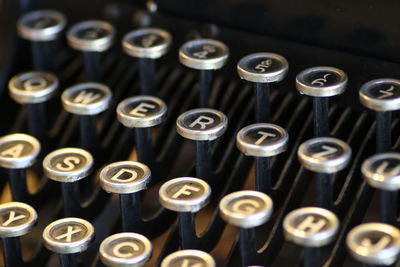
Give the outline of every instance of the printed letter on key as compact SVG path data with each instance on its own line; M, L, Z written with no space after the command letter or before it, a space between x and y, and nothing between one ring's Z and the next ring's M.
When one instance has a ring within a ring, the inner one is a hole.
M156 107L156 106L152 104L146 103L142 102L144 103L140 103L138 106L131 110L129 114L134 116L141 117L145 117L147 112L150 110L148 109L155 109Z
M200 125L200 129L202 129L202 130L207 128L207 125L213 124L214 123L214 119L203 115L200 115L196 120L192 122L189 126L191 128L195 127L197 124Z

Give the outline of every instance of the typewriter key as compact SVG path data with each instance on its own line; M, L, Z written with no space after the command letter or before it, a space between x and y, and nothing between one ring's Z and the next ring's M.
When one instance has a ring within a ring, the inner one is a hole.
M314 137L327 136L330 134L329 125L329 118L328 97L339 95L343 93L347 85L347 75L342 70L332 67L320 66L307 69L299 73L296 78L296 86L298 91L302 94L312 96L313 100L314 128Z
M393 111L400 109L400 80L392 79L377 79L368 82L362 86L359 92L360 102L366 107L375 111L376 113L376 142L377 152L386 152L392 149L391 136L391 127L392 121L391 116Z
M80 122L80 133L81 147L88 150L93 153L94 153L98 145L98 135L96 131L96 121L94 116L106 110L109 106L112 95L111 90L106 85L98 83L80 83L65 90L62 94L61 98L64 109L68 112L79 116Z
M47 128L45 102L49 100L56 92L59 86L59 81L56 76L48 72L31 71L18 74L11 79L8 84L9 94L12 99L19 104L26 105L27 113L27 120L29 133L41 140L45 137Z
M346 243L351 255L357 260L369 266L382 265L390 265L396 262L400 253L400 232L398 228L390 225L379 223L366 223L357 226L350 231L347 236Z
M100 186L107 192L119 194L122 227L122 231L126 232L130 231L134 231L138 232L143 229L138 229L141 218L141 202L140 191L145 190L151 179L151 173L149 168L142 163L130 161L122 161L109 164L102 169L99 176L100 180Z
M106 238L101 244L99 249L101 262L109 267L139 267L144 265L151 258L152 254L152 245L150 241L144 236L136 233L131 233L125 232L123 233L115 234Z
M269 104L270 83L282 81L288 72L288 62L283 56L272 53L254 53L256 54L251 54L244 57L237 63L237 71L240 78L253 83L254 84L256 108L255 113L256 122L270 122L270 102Z
M78 218L65 218L53 222L46 227L43 232L44 245L51 251L58 254L61 267L79 267L76 257L76 253L80 253L86 250L93 242L95 237L93 225L85 220Z
M240 130L236 137L236 145L240 151L246 155L255 157L256 187L257 190L271 195L272 192L270 158L286 151L288 144L288 135L286 131L278 125L263 123L250 125Z
M214 109L192 109L182 114L177 118L176 125L178 134L185 138L196 141L196 176L207 181L211 184L213 180L212 151L211 142L212 141L220 137L226 131L228 122L226 115L219 111Z
M319 248L332 242L336 235L339 229L339 221L335 214L328 210L314 207L306 207L304 208L300 208L293 211L286 215L283 222L284 235L287 240L304 247L304 255L303 260L304 262L303 267L310 267L321 266L319 260Z
M59 38L66 25L66 19L63 14L55 10L37 10L25 14L17 21L17 29L19 36L27 40L31 41L32 55L34 69L39 70L50 70L54 68L54 62L50 61L53 59L52 54L53 53L51 45L53 41Z
M397 218L396 214L397 208L397 191L400 190L400 153L381 153L368 158L362 163L361 170L364 177L369 185L380 190L381 198L381 204L380 209L383 222L394 225L396 225Z
M36 71L27 72L21 73L15 76L9 81L8 85L10 97L16 102L20 104L34 104L46 102L48 100L54 95L59 86L59 82L56 76L48 72Z
M135 129L135 137L138 160L148 166L152 170L154 163L154 159L151 134L151 128L160 124L165 120L167 113L167 106L161 99L151 96L137 96L128 98L119 103L117 107L117 119L126 127Z
M125 53L135 58L138 58L139 68L140 84L141 94L151 95L154 94L156 86L155 83L155 62L154 60L159 58L166 54L170 46L172 38L168 32L162 29L156 28L144 28L142 29L132 31L125 35L122 41L122 45Z
M219 206L221 217L230 224L234 225L241 228L251 228L259 226L265 223L270 217L273 211L273 203L270 197L262 192L246 190L242 190L244 191L239 191L226 195L220 202Z
M188 68L199 70L199 107L204 108L208 107L208 101L212 79L212 71L223 67L228 59L229 53L228 47L223 43L219 41L210 39L197 39L186 42L182 45L179 51L179 61Z
M113 26L107 22L98 20L89 20L91 21L86 21L76 24L69 29L67 33L67 39L70 46L75 49L83 52L84 62L87 78L90 81L101 81L102 77L101 68L101 53L109 49L113 43L114 39L115 31Z
M160 203L166 208L178 212L189 212L193 213L198 212L202 208L208 204L209 198L211 194L211 189L207 183L200 179L191 177L181 177L170 180L162 185L159 191Z
M344 142L338 139L329 137L320 137L311 139L301 144L298 150L298 158L303 167L310 171L314 172L316 179L318 198L317 200L318 206L329 209L333 208L332 190L331 179L331 174L341 171L349 164L351 157L351 148Z
M257 259L257 252L255 248L255 232L254 227L258 227L268 221L272 214L273 210L273 202L269 196L261 192L255 191L244 190L229 194L222 198L219 204L219 209L221 217L228 223L236 226L240 228L239 239L239 243L242 265L246 266L254 264L258 264Z
M195 213L208 204L211 193L211 188L207 183L200 179L189 177L181 177L170 180L162 185L159 191L159 197L160 203L164 208L178 212L180 241L180 247L183 249L192 249L196 247L196 242L195 217Z
M166 267L187 266L216 267L216 264L214 260L208 253L198 250L180 250L169 255L165 258L164 259L161 264L161 267Z
M26 180L26 169L34 164L40 152L41 146L37 139L29 135L23 134L10 134L0 138L0 167L7 169L9 172L9 180L13 201L22 201L27 200L29 194L27 189Z
M19 267L23 265L23 260L21 254L21 252L19 236L22 236L26 234L36 225L37 221L37 214L35 210L30 206L24 203L18 202L9 202L0 205L0 238L2 239L3 247L3 254L4 262L6 267Z
M90 175L92 171L93 163L93 156L88 152L79 148L62 148L52 152L45 157L43 161L43 167L45 175L52 180L60 182L63 196L64 206L64 214L66 217L78 215L80 210L79 186L78 181Z

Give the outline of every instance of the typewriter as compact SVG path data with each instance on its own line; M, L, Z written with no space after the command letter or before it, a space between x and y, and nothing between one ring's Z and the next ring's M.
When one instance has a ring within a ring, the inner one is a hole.
M5 0L1 3L0 126L0 213L1 265L9 267L92 267L151 266L172 267L301 266L305 267L362 266L400 266L399 192L400 188L400 123L398 117L400 106L400 68L398 18L399 3L395 1L315 1L205 0L201 1L123 0L51 1L47 0Z

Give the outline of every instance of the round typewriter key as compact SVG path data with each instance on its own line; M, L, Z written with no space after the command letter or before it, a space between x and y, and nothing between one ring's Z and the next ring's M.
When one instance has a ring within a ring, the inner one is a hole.
M381 195L381 204L380 209L383 222L394 225L396 225L397 218L396 214L397 206L397 191L400 190L400 153L381 153L368 158L362 163L361 170L363 175L369 185L379 190Z
M162 185L159 191L159 196L160 204L167 209L178 212L179 224L180 244L182 249L187 249L196 247L195 241L196 243L195 217L195 213L208 204L211 193L211 188L207 183L200 179L189 177L181 177L170 180Z
M141 219L141 199L140 192L146 189L151 179L151 171L147 166L139 162L127 161L122 161L109 164L102 169L99 176L100 180L100 186L107 192L119 194L121 215L122 231L138 231L139 224Z
M219 209L221 217L228 223L236 226L240 228L239 239L239 244L242 263L243 266L247 266L257 264L257 252L254 245L256 240L255 235L254 227L258 227L268 221L272 214L273 210L273 202L269 196L261 192L245 190L244 191L240 191L229 194L222 198L219 204Z
M219 111L214 109L192 109L180 115L177 120L177 130L180 135L185 138L197 141L210 141L214 140L218 138L226 131L228 118L227 120L226 115Z
M29 135L23 134L10 134L0 138L0 167L8 169L9 173L9 181L13 200L18 201L26 200L29 194L27 189L26 180L26 169L34 164L40 152L41 146L37 139Z
M183 44L179 51L179 59L182 64L190 68L201 70L213 70L222 68L225 64L228 58L229 54L229 50L227 46L223 43L219 41L210 39L195 39L187 42Z
M61 98L64 109L68 112L79 116L80 122L80 133L81 147L95 153L98 146L98 134L96 130L96 120L94 116L106 110L109 106L112 95L111 91L108 86L98 83L88 82L90 83L81 83L66 89L62 94Z
M23 134L10 134L0 138L0 166L4 168L13 169L24 169L29 167L33 165L40 151L40 144L37 139L29 135Z
M95 237L93 225L85 220L78 218L65 218L53 222L46 227L43 232L44 246L53 252L59 254L59 258L61 267L79 267L76 257L76 253L80 253L86 250L93 242Z
M299 73L296 78L296 86L298 91L303 94L313 97L314 127L314 133L315 137L328 136L330 132L329 127L329 118L328 114L329 110L327 97L330 97L342 94L347 86L347 75L341 70L333 67L320 66L316 67L310 68Z
M347 236L346 243L351 255L357 260L369 266L382 265L391 265L395 263L400 253L400 232L398 228L390 225L379 223L366 223L357 226L350 231Z
M60 182L63 195L64 205L64 214L66 217L71 216L75 216L79 213L80 209L79 186L78 181L90 175L92 171L93 164L94 164L92 155L85 150L78 148L64 148L53 151L44 158L43 163L44 174L52 180Z
M261 192L255 191L245 190L232 193L224 197L220 202L219 207L222 218L230 224L234 225L241 228L251 228L259 226L265 223L270 217L273 211L273 202L269 196Z
M160 99L156 97L152 96L137 96L135 97L131 97L124 100L118 105L117 109L117 113L118 119L125 127L144 128L152 127L156 126L160 124L164 121L166 117L167 109L166 104Z
M216 267L216 264L214 260L208 253L198 250L180 250L169 255L165 258L164 259L161 264L161 267L166 267L187 266Z
M362 86L359 92L360 102L368 108L376 112L376 142L377 152L386 152L392 149L391 137L392 111L399 110L400 108L400 80L394 79L377 79L368 82Z
M107 22L98 20L89 20L91 21L86 21L76 24L69 29L67 33L67 39L70 46L75 49L83 52L84 62L87 78L88 80L95 81L100 81L102 77L101 68L101 53L109 49L113 43L115 34L115 30L113 26Z
M8 85L10 97L16 102L20 104L34 104L46 102L48 100L54 95L59 86L59 82L56 76L51 73L47 72L39 71L32 71L28 72L21 73L15 76L9 81Z
M71 47L77 50L83 51L98 52L103 52L109 49L112 44L114 39L115 31L113 26L107 22L98 20L92 20L88 21L81 22L72 26L68 31L67 35L67 39Z
M27 120L29 133L42 140L45 136L47 128L45 102L51 98L56 92L59 86L59 82L56 76L48 72L38 71L23 72L15 76L9 81L8 86L10 97L16 102L20 104L26 105L27 113Z
M318 200L317 202L320 207L331 209L333 204L332 195L331 174L341 171L348 165L351 159L351 149L348 144L339 139L328 137L320 137L311 139L301 144L298 150L298 158L303 167L310 171L314 172L314 175L317 180L317 184Z
M179 51L179 61L187 67L198 70L200 71L199 75L199 107L208 107L208 101L212 79L212 70L221 69L225 64L229 55L229 49L225 44L219 41L210 39L197 39L186 42L182 45Z
M26 234L36 225L37 219L37 213L32 207L27 204L20 202L9 202L0 205L0 238L4 238L17 237L22 236Z
M131 56L138 59L139 67L140 85L141 93L144 94L150 95L154 94L154 89L156 88L155 81L156 80L155 73L155 64L154 60L159 58L166 54L170 46L172 38L168 32L162 29L156 28L143 28L141 29L132 31L125 35L122 41L122 45L125 52L126 53Z
M22 236L26 234L36 225L37 221L37 214L35 210L30 206L24 203L18 202L9 202L0 205L0 238L2 239L3 247L3 255L5 266L10 267L18 267L23 265L23 260L21 254L21 252L19 236Z
M99 249L100 253L100 258L103 263L104 264L109 267L139 267L144 265L151 258L152 254L152 245L150 241L144 236L136 233L131 233L125 232L123 233L115 234L106 238L101 244Z
M360 102L365 106L370 109L377 111L394 111L400 109L400 80L386 78L388 79L379 79L373 80L368 82L362 86L359 92Z
M200 179L189 177L183 177L170 180L162 185L159 191L160 203L166 208L174 211L181 212L198 212L202 208L208 204L209 198L211 194L211 189L207 183Z
M17 24L17 28L19 35L25 39L32 41L49 41L57 39L60 36L66 25L66 20L65 16L61 13L55 10L37 10L25 14L19 19Z
M270 88L268 84L281 81L286 75L288 71L288 62L283 56L272 53L254 53L244 57L237 63L237 71L240 78L253 83L254 84L256 108L255 114L256 122L269 122L270 120L269 96Z
M139 161L144 163L152 169L154 162L151 133L150 128L159 125L165 120L167 113L167 106L161 99L151 96L137 96L128 98L119 103L117 107L117 119L126 127L131 128L135 128L136 148Z
M52 152L45 157L43 162L43 166L45 174L51 179L57 181L65 183L71 183L79 180L86 177L91 173L93 164L93 158L90 153L82 149L78 148L62 148Z
M31 42L33 61L34 68L38 70L48 70L53 68L54 61L52 62L53 57L51 55L55 52L52 46L52 41L57 40L66 26L66 19L63 14L55 10L36 10L25 14L17 21L17 29L19 36Z
M142 28L144 29L135 30L130 32L124 36L122 43L124 51L129 55L133 57L140 58L147 58L156 59L161 57L166 54L170 46L172 39L170 34L166 31L162 29L156 28Z
M98 83L81 83L66 89L61 96L63 105L65 110L71 113L79 115L95 115L100 113L104 111L108 108L111 97L111 93L110 89L106 85Z
M270 158L286 151L288 144L288 134L283 128L277 125L265 123L261 123L257 124L254 124L247 126L239 131L236 137L236 145L240 151L246 155L255 157L256 187L257 190L268 194L272 194L271 181L271 175Z
M304 267L320 266L319 259L319 248L332 242L336 235L339 229L339 221L335 214L328 210L314 207L307 207L303 208L300 208L293 211L286 215L283 222L284 235L287 240L304 247Z
M325 173L334 173L339 171L345 168L348 164L350 160L351 156L351 148L344 142L338 139L329 137L320 137L311 139L301 144L298 150L298 155L299 159L303 166L309 170L316 172Z
M146 189L147 185L151 178L151 173L149 168L145 165L141 163L132 161L123 161L119 162L112 163L104 167L100 173L100 184L103 189L108 192L120 194L128 194L138 192Z
M213 177L212 152L211 141L212 141L220 137L226 131L228 122L226 115L219 111L214 109L192 109L182 114L177 118L176 125L178 134L185 138L196 141L196 176L209 182L211 182Z

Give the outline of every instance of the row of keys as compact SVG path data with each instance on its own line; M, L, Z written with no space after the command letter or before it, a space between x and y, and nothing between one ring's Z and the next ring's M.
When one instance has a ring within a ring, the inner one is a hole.
M288 144L288 133L278 125L264 123L249 125L237 133L237 148L246 155L256 157L256 190L271 194L271 176L268 162L270 158L285 151ZM318 174L327 174L318 176L318 181L328 181L319 193L321 197L319 204L323 207L330 209L332 204L332 194L328 174L339 172L347 166L351 157L351 149L344 141L330 137L321 137L306 141L298 148L298 156L301 163L305 168ZM198 157L205 161L197 161L197 176L212 183L212 164L211 149L200 149L199 146L210 146L210 142L221 136L227 128L227 118L223 113L213 109L194 109L184 113L177 118L177 131L181 136L199 143L196 147ZM159 98L147 96L139 96L126 99L117 106L118 120L127 127L133 127L140 130L144 127L152 127L162 122L166 112L166 106ZM7 135L0 139L1 166L12 169L22 169L31 166L39 153L40 145L36 139L30 136L21 134ZM395 153L382 153L367 159L363 165L362 171L369 184L382 190L393 191L399 190L399 156ZM73 174L58 174L56 170L48 174L50 178L64 182L72 182L87 176L89 168L93 164L93 160L88 152L79 152L75 149L70 148L57 150L49 154L44 161L45 170L52 170L53 166L50 159L71 154L80 154L81 161L86 162L86 167L81 175ZM140 153L149 153L147 149L143 151L138 148L139 161L147 165L152 162ZM74 170L72 166L66 171ZM150 136L144 140L151 140ZM70 181L71 176L74 180ZM68 93L67 89L64 93Z
M400 252L400 231L395 227L380 223L366 223L355 227L348 233L346 242L350 252L354 258L365 264L374 264L389 265L395 262ZM325 246L333 241L339 229L339 221L335 214L325 209L313 207L305 207L290 212L283 221L284 238L307 249ZM90 222L79 218L63 218L49 224L43 231L44 245L50 250L59 255L61 267L76 266L76 253L82 253L92 244L95 238L94 228ZM238 191L225 196L220 203L220 214L229 223L247 231L263 224L270 218L273 208L272 200L265 194L255 191ZM140 233L124 232L112 235L103 240L99 248L100 258L103 263L110 267L123 266L142 266L152 257L152 246L150 241ZM19 237L27 234L36 225L38 218L36 211L29 205L19 202L11 202L0 205L0 237L3 242L5 256L9 256L6 262L12 266L17 263L22 264L22 260L17 253L10 253L11 242L19 242ZM171 189L171 183L163 185L160 191L167 189L171 190L168 194L169 201L180 202L203 202L206 192L201 191L204 185L201 180L194 178L176 178ZM184 264L203 264L200 266L216 266L211 256L204 252L193 250L181 250L166 257L160 266L184 266ZM254 244L255 240L247 238L240 232L241 244ZM310 255L306 254L303 260L307 262L316 259L309 259ZM177 180L181 187L176 190ZM251 246L240 249L248 250ZM163 193L159 192L161 200Z
M112 94L110 89L105 85L98 83L83 83L66 89L61 96L63 107L69 112L78 115L95 115L100 113L107 109L111 99ZM155 126L159 124L165 119L167 111L167 107L161 99L151 96L139 96L129 98L121 102L117 108L117 116L121 123L127 127L143 128ZM30 104L39 103L47 100L53 95L58 86L58 81L56 77L49 73L45 72L26 72L18 75L12 78L9 83L10 96L17 102L23 104ZM212 140L220 136L225 131L227 118L224 115L217 111L210 112L211 109L205 110L198 109L182 114L177 120L177 131L183 136L189 139L198 140ZM273 131L263 137L277 135L286 136L282 139L287 139L287 135L283 130L279 128L268 130ZM247 154L255 153L255 151L250 152L251 148L242 147L244 153ZM260 152L259 156L268 156L266 151ZM250 131L250 125L249 127L241 131ZM387 103L383 100L379 100L384 104ZM190 128L195 131L190 132ZM257 131L257 127L253 130ZM257 156L256 152L253 156Z
M322 137L312 139L303 143L298 150L299 159L305 168L315 172L328 173L338 172L347 166L350 160L351 150L349 146L341 140L329 137ZM237 133L237 147L244 155L265 158L272 157L285 151L288 144L288 134L283 128L277 125L265 123L248 125ZM224 133L227 127L227 118L223 113L213 109L194 109L180 115L177 119L177 132L185 138L197 141L211 141L216 139ZM166 112L166 106L161 100L154 97L140 96L126 99L117 108L119 121L128 127L152 127L162 122ZM2 157L1 161L2 167L15 169L29 167L39 153L40 145L36 138L23 134L13 134L0 138L0 144ZM376 180L375 185L380 181L380 187L390 190L398 190L394 186L398 183L397 179L399 160L397 153L386 153L370 158L368 166L364 164L362 169L366 177ZM394 177L378 178L374 177L377 173L390 174Z
M342 70L332 67L323 66L306 69L297 75L296 86L300 93L312 96L314 105L314 133L316 137L329 135L328 106L327 98L344 93L347 83L347 76ZM288 64L285 58L273 53L255 53L242 58L239 62L237 68L240 77L254 84L256 98L256 122L270 122L269 113L269 84L283 79L288 71ZM211 78L210 70L221 68L226 62L230 51L225 44L216 40L200 39L187 42L181 48L179 54L180 61L187 67L200 70L200 76L199 80L200 88L199 107L207 107ZM398 92L400 88L400 81L393 79L379 79L367 83L360 89L360 100L366 107L377 111L377 124L378 152L383 152L390 149L390 112L399 109ZM137 30L127 34L123 40L123 48L130 55L140 59L155 59L166 53L171 42L170 34L166 30L150 28ZM114 29L109 23L102 21L88 21L77 24L70 29L67 34L70 45L76 49L88 52L99 52L109 48L114 38ZM21 18L18 24L18 28L21 36L32 41L47 41L56 38L65 27L66 23L65 17L57 11L46 10L29 13ZM142 82L142 94L154 94L154 76L154 67L152 61L141 60L139 70Z
M241 78L259 85L282 81L288 71L288 63L283 56L272 53L255 53L242 58L237 65L238 73ZM329 97L343 93L347 83L347 76L342 70L331 67L317 67L302 71L296 78L297 89L303 94L315 97ZM229 50L225 44L216 40L201 39L187 42L181 48L179 54L180 61L185 65L193 69L206 70L219 69L225 64L229 54ZM66 19L61 13L51 10L40 10L24 15L20 20L17 27L21 36L31 41L45 41L52 40L58 37L66 25ZM127 54L137 58L149 58L154 59L162 56L167 52L172 39L169 33L161 29L150 28L137 30L127 34L123 39L123 47ZM103 51L111 46L116 31L109 23L102 21L87 21L75 25L68 32L67 37L72 47L85 51ZM397 80L383 79L381 82L374 81L365 85L360 97L363 104L372 109L383 111L398 109L398 101L383 103L379 99L385 100L395 95L399 84Z
M93 242L95 238L95 230L91 223L85 220L78 218L63 218L49 224L44 230L42 234L45 246L50 250L59 255L61 267L71 267L78 266L76 263L76 253L84 252ZM112 267L123 266L141 266L147 262L152 256L152 247L151 243L145 236L135 233L119 233L108 237L102 241L99 249L101 261L108 266ZM25 235L36 225L38 218L36 211L30 206L24 203L18 202L10 202L0 205L0 237L3 241L4 253L10 253L6 261L6 266L16 266L23 263L18 253L11 253L10 241L19 242L18 237ZM201 264L204 266L214 267L215 263L211 256L204 252L193 250L184 250L174 253L166 257L160 266L183 266L183 264Z
M45 173L49 178L61 182L63 186L64 202L64 209L66 216L72 215L78 208L70 206L74 197L64 187L88 176L93 166L93 159L89 153L81 149L67 148L54 151L47 156L43 162ZM188 212L195 213L207 204L211 193L211 188L202 180L195 178L181 178L168 181L160 188L160 202L164 207L184 214ZM133 194L146 188L151 176L149 168L143 164L132 162L118 162L106 166L100 173L100 183L104 190L122 195L127 194ZM307 163L306 167L316 172L330 172L321 168L321 164L325 163L331 168L344 168L345 164L349 157L349 149L347 145L338 139L318 138L303 143L299 149L299 159ZM374 156L364 162L362 169L364 176L371 185L387 190L398 189L398 180L399 174L398 170L400 156L394 153ZM16 168L26 168L34 162L34 158L39 152L38 142L32 137L20 134L16 134L0 138L0 145L3 167L17 166ZM270 207L260 214L247 217L237 213L233 208L235 204L230 203L229 199L240 199L244 192L226 196L220 203L222 217L230 223L244 228L255 227L266 222L272 213L272 200L261 192L250 191L250 198L259 198L263 205L251 201L243 202L248 204L252 202L254 207ZM121 207L123 213L136 208L134 207ZM129 221L124 222L124 216L122 216L122 224L129 225ZM223 209L230 206L233 210ZM389 165L396 166L394 170ZM12 165L15 161L19 165Z

